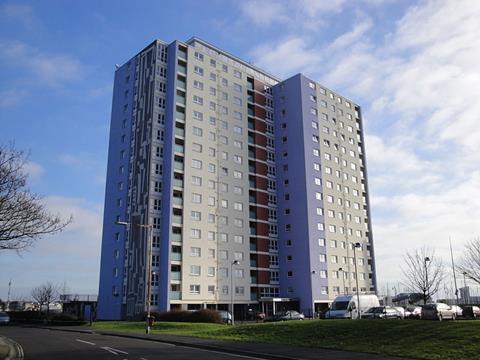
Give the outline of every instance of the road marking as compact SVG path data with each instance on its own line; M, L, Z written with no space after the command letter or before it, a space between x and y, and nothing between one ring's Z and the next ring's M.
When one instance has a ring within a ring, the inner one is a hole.
M234 357L238 357L242 358L260 360L265 360L265 357L257 357L245 355L231 353L229 352L218 351L206 349L197 348L194 350L200 351L216 353L230 356ZM192 347L184 346L179 346L181 347L185 347L191 349L192 349Z
M124 354L128 354L127 352L117 349L109 347L102 347L100 348L116 355L120 354L118 353Z
M95 346L96 344L91 342L82 340L80 339L76 339L76 341L87 344Z

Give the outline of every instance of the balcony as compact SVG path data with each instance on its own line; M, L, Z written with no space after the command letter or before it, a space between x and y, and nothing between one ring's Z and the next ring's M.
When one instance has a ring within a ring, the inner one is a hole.
M176 103L179 104L184 105L186 104L186 100L184 96L178 95L176 97Z
M177 66L177 72L184 74L186 74L187 70L186 72L186 66L179 64Z
M185 170L184 169L184 163L176 161L174 161L174 169L181 171Z
M257 282L257 277L253 277L252 275L250 282L251 280L251 284L256 284Z
M175 144L174 149L175 152L177 153L184 154L184 147L183 145Z
M171 238L172 241L177 242L182 242L182 234L174 233L172 233Z
M174 197L173 196L172 201L174 205L183 206L183 198L181 197Z
M256 259L250 259L250 267L257 267L257 263Z
M181 179L173 179L173 186L183 188L183 180Z
M171 253L171 259L169 260L174 261L182 261L182 254L180 253Z
M180 291L170 291L170 300L181 300L182 296Z
M171 280L181 280L181 272L171 272Z
M184 137L185 135L185 130L180 128L177 128L176 126L175 131L175 135L177 136Z
M177 79L177 88L179 88L183 90L187 89L186 88L186 84L185 80L178 78Z
M180 215L173 215L172 218L172 223L179 224L183 224L183 217Z

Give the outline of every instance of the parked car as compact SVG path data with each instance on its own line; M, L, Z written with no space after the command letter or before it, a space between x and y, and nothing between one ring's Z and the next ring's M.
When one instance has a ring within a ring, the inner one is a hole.
M463 309L463 316L466 318L471 318L475 319L480 318L480 307L476 306L464 306Z
M424 319L437 320L441 321L445 319L449 319L456 320L457 316L455 311L448 305L443 303L431 303L423 306L422 309L421 318Z
M420 319L421 317L422 307L420 306L417 306L413 307L407 307L407 311L409 312L408 317L410 319ZM407 318L407 313L406 316Z
M463 309L459 306L455 305L451 305L452 310L456 313L456 317L458 318L463 317Z
M9 315L5 312L0 312L0 324L6 325L9 324L10 320L10 319Z
M400 313L394 308L389 306L381 306L377 307L372 307L362 314L362 318L369 319L398 319L402 318Z
M401 319L406 319L404 318L408 317L407 311L403 307L399 306L394 306L393 309L395 309L398 313L399 314Z
M381 306L380 305L377 295L359 295L358 297L355 295L342 295L336 297L332 303L329 310L326 312L325 317L326 319L333 318L339 318L346 319L344 318L354 319L358 317L357 302L359 301L360 314L365 313L369 308Z
M300 313L294 310L289 310L287 311L278 312L272 317L267 319L266 321L276 321L295 320L304 320L304 318L305 318L303 313Z
M223 322L226 324L231 324L232 322L232 316L228 311L220 310L217 312L219 313L221 317Z

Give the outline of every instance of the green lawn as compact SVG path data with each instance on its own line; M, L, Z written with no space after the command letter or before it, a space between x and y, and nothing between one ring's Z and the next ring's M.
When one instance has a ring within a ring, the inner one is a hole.
M359 321L339 320L318 320L314 321L297 321L229 326L213 324L181 323L156 323L153 333L184 336L190 336L228 340L288 344L294 345L386 354L421 359L475 359L480 358L480 321L470 321L442 322L407 320L401 321L363 320ZM124 331L144 332L144 322L99 322L94 324L95 330Z

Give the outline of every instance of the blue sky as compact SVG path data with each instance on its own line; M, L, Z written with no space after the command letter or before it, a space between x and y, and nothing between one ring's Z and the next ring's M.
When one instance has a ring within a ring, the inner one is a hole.
M74 215L75 221L67 230L57 236L45 238L26 253L0 253L0 298L6 298L8 279L13 281L13 297L29 296L30 288L48 280L66 285L68 291L79 293L97 293L101 230L112 85L115 64L123 63L155 38L170 41L198 36L280 77L302 72L363 105L367 133L366 144L378 272L381 285L401 281L402 254L409 250L425 245L435 247L438 256L448 262L448 237L452 236L455 256L460 256L464 242L480 235L480 118L480 21L480 3L475 1L315 0L281 1L138 1L71 1L2 1L0 8L0 143L15 141L17 148L31 151L28 167L31 189L44 195L50 211Z

